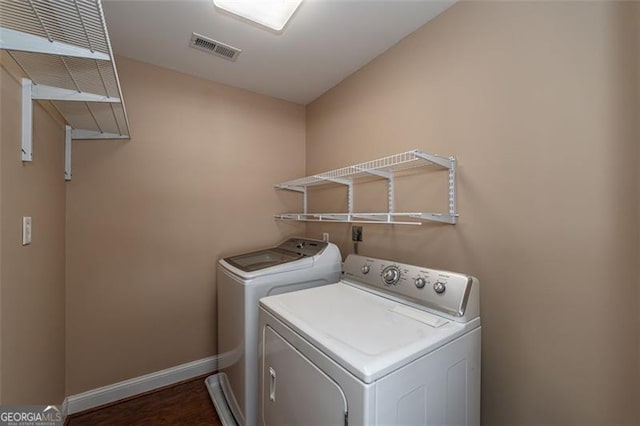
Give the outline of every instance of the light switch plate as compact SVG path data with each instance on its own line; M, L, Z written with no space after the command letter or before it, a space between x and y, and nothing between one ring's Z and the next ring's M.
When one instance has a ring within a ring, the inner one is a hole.
M27 245L31 243L32 239L32 217L30 217L24 216L22 222L22 245Z

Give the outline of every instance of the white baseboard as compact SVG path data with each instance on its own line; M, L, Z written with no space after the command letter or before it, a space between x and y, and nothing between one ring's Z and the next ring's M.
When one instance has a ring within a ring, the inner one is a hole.
M61 405L59 406L61 407L60 410L62 418L62 424L64 424L68 415L68 398L65 398Z
M91 390L79 394L68 396L63 403L63 416L70 415L133 396L209 373L217 371L219 356L214 356L187 363L152 373Z

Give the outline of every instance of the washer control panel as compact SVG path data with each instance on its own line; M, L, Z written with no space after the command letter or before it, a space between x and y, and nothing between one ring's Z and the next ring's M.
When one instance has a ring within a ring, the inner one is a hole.
M478 281L467 275L406 264L356 255L349 255L344 264L344 276L345 280L358 286L362 286L366 289L372 289L409 302L456 317L463 317L467 308L467 304L473 283Z

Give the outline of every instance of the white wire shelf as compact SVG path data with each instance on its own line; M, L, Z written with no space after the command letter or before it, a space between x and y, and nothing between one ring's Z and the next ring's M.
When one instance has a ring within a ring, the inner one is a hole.
M455 185L456 159L452 157L445 157L429 153L417 149L382 158L313 175L277 184L274 188L299 192L303 194L303 213L286 213L275 215L275 219L286 221L323 222L372 223L384 224L420 225L425 221L432 221L451 224L456 224L458 215L457 210ZM395 212L395 176L397 172L428 165L434 165L447 170L449 174L448 195L449 209L448 213ZM387 180L388 186L388 211L383 213L354 213L353 203L354 181L365 176L373 176ZM330 183L345 185L348 189L348 213L308 213L307 208L307 187Z
M129 138L130 134L128 119L100 0L0 0L0 49L5 50L31 82L28 92L32 100L49 100L72 128L74 140L80 135L90 139ZM23 161L30 161L30 155L23 155Z
M406 225L422 225L422 222L426 220L453 224L457 215L444 214L440 213L432 213L412 212L410 213L355 213L351 214L347 213L313 213L309 214L299 213L286 213L275 215L276 220L288 221L319 222L356 223L389 224Z
M301 191L305 187L330 183L343 183L338 180L345 179L355 179L367 176L375 176L387 178L387 172L395 172L428 165L436 165L446 168L451 168L455 160L452 156L448 158L418 150L409 151L370 161L325 172L314 175L285 182L275 185L275 188Z

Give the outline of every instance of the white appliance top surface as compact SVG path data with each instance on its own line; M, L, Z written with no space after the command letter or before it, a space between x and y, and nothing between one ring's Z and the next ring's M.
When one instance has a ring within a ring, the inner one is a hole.
M452 321L340 282L335 284L263 298L259 304L295 330L339 364L366 383L370 383L451 341L480 324L479 317L465 324Z

